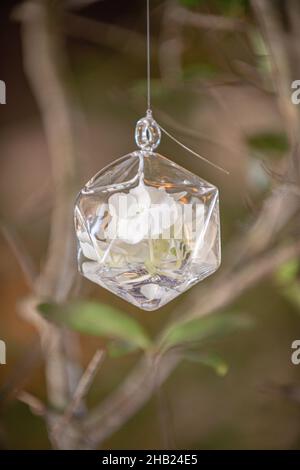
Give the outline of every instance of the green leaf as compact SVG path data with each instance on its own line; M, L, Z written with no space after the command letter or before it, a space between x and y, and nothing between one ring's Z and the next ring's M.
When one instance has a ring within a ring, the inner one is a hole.
M122 357L138 350L137 346L131 343L123 341L118 340L114 340L109 343L107 348L109 356L112 358L117 358Z
M143 349L146 349L150 344L150 340L142 327L136 320L117 309L108 305L95 302L84 301L80 302L76 302L61 306L54 304L40 304L39 311L49 320L68 327L79 332L97 336L101 336L123 340Z
M249 0L215 0L216 7L217 5L223 14L230 15L239 15L244 14L249 3ZM184 6L190 8L200 6L207 6L207 0L180 0L180 3Z
M187 7L194 7L199 5L204 2L202 1L204 0L180 0L180 3Z
M288 143L286 135L284 134L268 132L263 132L248 137L247 142L250 148L255 151L272 154L277 153L281 154L286 152L288 149Z
M236 16L245 14L247 8L249 3L249 0L217 0L217 4L218 4L223 13L229 16L234 15Z
M215 65L208 63L203 63L201 64L194 64L185 66L185 67L183 71L183 79L185 80L189 80L197 78L213 79L214 78L218 75L218 70Z
M153 78L151 88L152 86L152 93L153 97L158 99L166 97L170 95L170 89L165 86L160 80L156 80L154 79ZM142 96L146 93L147 87L147 81L145 80L137 80L130 89L131 94L135 96L138 95Z
M292 302L297 309L300 310L300 286L298 282L294 282L284 288L283 291L284 296L291 302Z
M258 29L253 29L249 34L249 38L252 45L253 52L256 57L257 64L258 68L262 75L266 77L266 82L265 85L268 89L272 89L272 84L268 83L270 80L267 81L267 79L270 75L272 70L272 64L267 46L264 37Z
M200 342L204 340L211 339L225 335L237 329L246 328L252 325L252 321L246 315L236 314L222 313L224 314L212 315L195 319L187 322L179 323L173 326L167 334L164 340L164 346L168 348L171 347L189 342Z
M215 354L210 353L208 354L200 353L192 351L185 352L183 357L187 360L193 362L199 363L211 368L215 371L216 374L223 377L228 373L229 368L227 363L219 356Z
M281 266L280 267L277 271L275 275L276 280L279 284L284 285L288 284L294 281L296 278L299 271L299 260L297 259L292 259L286 263Z

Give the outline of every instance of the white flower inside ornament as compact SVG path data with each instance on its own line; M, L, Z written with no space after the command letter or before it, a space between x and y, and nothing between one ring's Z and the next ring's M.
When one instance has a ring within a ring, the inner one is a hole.
M149 311L158 309L197 283L216 271L221 262L218 188L154 151L160 143L161 129L152 116L150 111L146 117L138 121L136 129L136 140L139 150L122 157L99 172L88 182L78 195L75 208L75 225L78 243L78 259L79 269L83 276L138 307Z

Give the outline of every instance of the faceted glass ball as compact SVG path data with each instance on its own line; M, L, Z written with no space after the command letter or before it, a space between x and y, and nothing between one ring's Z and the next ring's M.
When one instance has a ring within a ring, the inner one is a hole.
M85 277L144 310L156 310L217 270L221 262L219 207L218 191L216 187L164 157L151 151L139 150L123 157L109 165L93 177L79 193L75 208L75 225L78 243L78 256L79 270Z

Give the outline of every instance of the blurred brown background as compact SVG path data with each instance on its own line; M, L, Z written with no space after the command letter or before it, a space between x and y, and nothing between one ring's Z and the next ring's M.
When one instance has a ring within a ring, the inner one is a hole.
M201 309L203 300L219 298L227 274L236 280L236 290L224 304L212 309L212 313L233 312L251 318L251 327L220 335L201 346L205 352L216 354L228 370L224 376L206 365L182 360L159 389L99 445L111 449L167 448L190 449L298 449L300 445L300 367L291 364L291 343L300 336L298 269L291 277L288 262L298 263L296 254L280 261L240 289L239 282L250 264L254 266L267 254L273 260L281 246L299 240L299 185L294 168L295 181L288 181L284 189L293 188L293 201L287 198L280 204L270 197L283 183L292 153L297 157L298 141L286 120L294 111L287 111L291 86L282 91L285 85L299 78L294 61L300 47L291 18L300 18L298 2L225 0L199 1L151 0L153 68L153 110L158 121L184 142L231 173L227 176L206 165L164 137L160 149L161 153L220 187L224 263L219 274L157 312L143 312L85 280L76 280L80 298L91 299L116 307L135 318L154 336L174 317L178 318L190 308ZM41 270L45 261L56 188L53 182L49 141L38 93L47 95L47 107L57 103L57 92L44 79L43 60L37 61L38 52L32 62L26 56L32 47L43 48L39 43L25 44L32 39L26 28L38 34L32 4L44 2L6 2L0 6L0 77L7 85L7 105L0 105L0 215L2 230L0 241L1 310L0 337L7 344L7 365L0 365L0 446L4 449L39 449L52 447L43 413L30 400L33 396L45 404L48 400L45 372L45 352L41 351L38 329L20 310L20 303L33 292L20 267L34 266L35 273ZM98 170L116 158L134 150L134 124L146 111L145 1L102 0L93 2L48 2L53 9L51 33L61 41L54 53L54 71L63 61L63 71L59 76L67 93L77 157L75 193ZM106 357L89 391L87 405L91 408L113 392L139 360L139 352L117 358ZM257 21L257 8L263 8L271 8L286 49L284 59L275 55L276 73L270 55L268 25ZM80 335L77 356L82 367L87 365L97 348L106 348L106 339ZM28 79L25 61L28 67L37 66L33 80ZM38 90L31 85L39 78L38 63L41 68ZM264 207L275 207L273 212L261 213ZM288 79L285 64L290 66Z

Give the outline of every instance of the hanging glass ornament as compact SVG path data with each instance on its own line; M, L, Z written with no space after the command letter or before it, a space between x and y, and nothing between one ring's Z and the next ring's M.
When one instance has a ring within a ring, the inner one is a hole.
M135 134L136 143L139 149L121 158L104 168L91 179L80 192L77 198L75 208L75 225L78 244L78 258L79 270L85 277L144 310L154 310L163 306L185 291L217 270L221 260L219 206L218 191L216 187L168 159L155 152L160 142L162 131L187 150L206 161L208 161L184 145L157 124L152 115L150 97L150 37L149 0L147 0L148 111L145 117L138 121Z
M161 140L161 130L149 111L147 116L139 121L136 128L136 142L140 149L115 161L92 178L80 192L76 202L75 213L75 223L78 242L78 262L81 273L87 278L137 306L146 310L154 310L164 305L215 271L221 263L218 191L216 187L164 157L154 152Z

